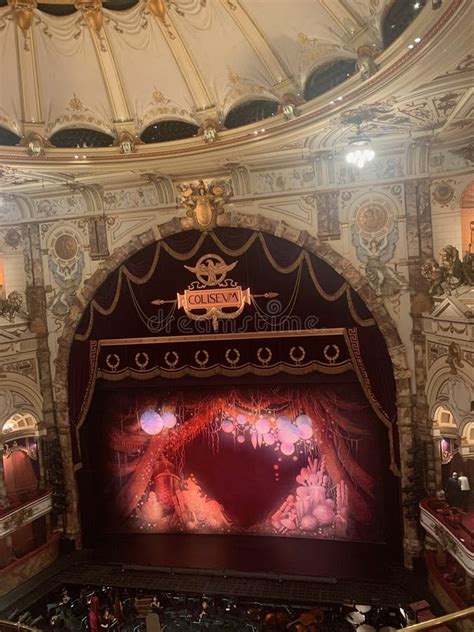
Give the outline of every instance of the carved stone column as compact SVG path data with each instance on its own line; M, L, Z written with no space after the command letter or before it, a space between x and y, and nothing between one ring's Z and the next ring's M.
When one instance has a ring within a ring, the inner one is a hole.
M314 199L316 203L317 218L318 236L320 240L340 239L339 206L339 191L317 191L314 195Z
M414 390L413 413L416 420L419 494L423 494L425 490L433 487L435 466L433 460L433 449L427 445L432 443L432 432L427 399L425 389L427 375L426 352L425 338L423 332L422 313L428 311L431 306L431 299L426 282L421 273L421 268L425 260L433 257L433 250L431 212L431 199L430 180L426 178L405 183L405 204L407 231L408 270L409 288L412 322L413 322L412 337L414 353Z
M47 431L42 440L43 461L45 477L44 483L52 487L53 493L53 512L61 516L64 503L64 472L60 456L59 462L55 462L52 456L55 452L54 446L57 439L57 426L52 383L51 363L47 319L46 295L44 281L39 226L35 224L28 224L25 230L25 241L24 254L27 286L25 291L27 302L28 311L31 317L31 330L37 334L36 338L39 379L43 401L42 427Z

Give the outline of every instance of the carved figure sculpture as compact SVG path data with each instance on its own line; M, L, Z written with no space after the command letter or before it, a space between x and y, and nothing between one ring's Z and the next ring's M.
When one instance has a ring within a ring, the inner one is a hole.
M457 288L463 285L474 285L474 254L468 251L465 254L461 262L458 249L451 245L446 245L440 252L440 264L433 260L426 262L422 267L422 276L430 282L429 293L435 296L440 296L443 294L449 294Z
M14 322L15 313L18 313L22 311L23 303L23 299L20 293L15 290L8 294L7 298L0 298L0 314L5 317L9 318L10 322Z

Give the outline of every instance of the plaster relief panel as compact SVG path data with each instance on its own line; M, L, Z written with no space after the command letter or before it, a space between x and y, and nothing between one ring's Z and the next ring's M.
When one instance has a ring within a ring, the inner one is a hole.
M107 211L155 207L159 205L159 201L156 189L153 185L140 187L105 191L103 196L104 208Z
M397 267L395 259L395 253L399 239L399 234L396 203L392 198L379 192L370 192L359 196L351 201L349 213L349 228L351 240L357 259L364 267L365 274L378 296L391 302L394 308L398 313L400 306L400 294L407 285L407 280ZM347 202L351 197L348 192L343 192L342 197Z
M55 330L59 330L72 305L77 289L83 280L85 269L84 239L76 228L71 225L66 225L56 230L48 238L46 246L47 257L45 262L49 271L49 283L46 287L47 299L47 307L50 317L53 321Z
M316 185L313 165L301 167L295 167L292 169L281 169L264 172L255 173L255 184L257 193L265 193L289 191L300 189L311 188Z
M88 213L86 202L83 196L78 193L71 193L70 195L48 198L34 199L35 215L40 218L84 214Z

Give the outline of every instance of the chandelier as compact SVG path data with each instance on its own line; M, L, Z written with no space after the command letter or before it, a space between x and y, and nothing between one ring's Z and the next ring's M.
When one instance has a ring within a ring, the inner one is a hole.
M371 142L368 136L364 135L359 128L355 137L350 142L347 148L345 158L348 163L356 166L361 169L365 166L365 164L373 160L375 153L371 146Z

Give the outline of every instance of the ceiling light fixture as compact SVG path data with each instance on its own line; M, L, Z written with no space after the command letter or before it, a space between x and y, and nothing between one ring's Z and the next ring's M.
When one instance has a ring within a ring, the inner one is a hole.
M364 135L359 128L355 136L349 143L345 157L346 160L349 164L354 165L361 169L365 166L365 164L373 160L375 153L371 146L371 142L368 136Z

